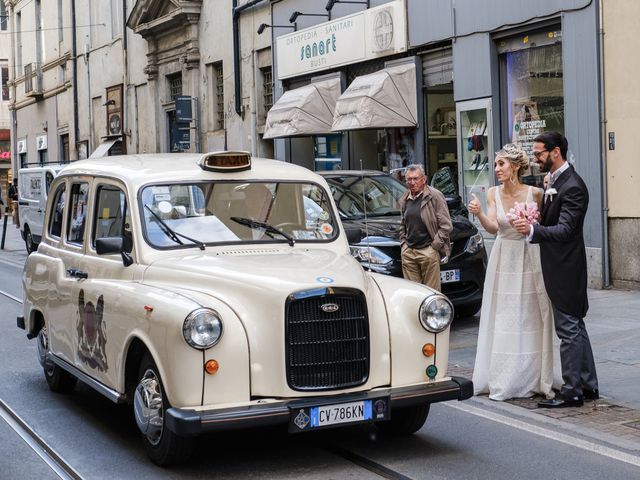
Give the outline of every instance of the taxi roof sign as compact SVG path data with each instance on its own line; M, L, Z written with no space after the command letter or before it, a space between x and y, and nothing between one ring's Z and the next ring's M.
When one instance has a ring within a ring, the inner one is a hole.
M251 154L246 151L222 151L220 152L216 152L208 153L202 156L199 162L199 166L204 170L219 172L235 172L247 170L251 169Z

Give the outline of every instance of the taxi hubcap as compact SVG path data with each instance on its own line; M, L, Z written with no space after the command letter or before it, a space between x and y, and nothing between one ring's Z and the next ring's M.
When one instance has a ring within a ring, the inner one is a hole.
M163 429L163 404L160 383L154 371L149 369L144 374L136 388L134 400L134 409L137 426L143 434L152 445L157 445L160 441Z

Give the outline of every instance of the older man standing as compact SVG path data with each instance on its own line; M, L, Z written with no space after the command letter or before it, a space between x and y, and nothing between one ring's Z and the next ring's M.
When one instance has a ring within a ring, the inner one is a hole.
M442 193L426 184L427 178L421 165L410 165L407 169L405 176L408 190L400 199L400 203L402 215L400 236L402 252L401 256L402 260L403 276L407 279L423 284L440 291L440 259L450 256L450 242L449 235L453 228L446 201Z

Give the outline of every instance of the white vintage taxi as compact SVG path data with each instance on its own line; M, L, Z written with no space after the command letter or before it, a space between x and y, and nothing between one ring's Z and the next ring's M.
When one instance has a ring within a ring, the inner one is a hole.
M163 466L186 459L192 448L193 438L201 432L285 423L291 433L372 421L390 433L413 433L425 423L431 403L472 396L470 380L447 376L449 329L454 310L445 296L416 283L365 271L350 254L347 235L340 222L325 179L305 169L279 161L251 158L245 151L202 154L133 155L75 162L62 170L51 187L42 239L37 251L28 258L23 275L24 313L16 321L30 338L37 338L37 353L50 389L57 392L72 391L78 378L113 401L132 404L135 419L150 459Z

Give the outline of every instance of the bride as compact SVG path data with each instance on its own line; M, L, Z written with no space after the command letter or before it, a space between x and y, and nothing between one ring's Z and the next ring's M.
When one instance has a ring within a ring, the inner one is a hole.
M529 166L527 154L516 144L507 144L495 156L495 174L501 186L489 188L487 195L488 212L484 213L475 194L467 207L469 212L477 216L487 233L497 234L487 266L479 329L478 343L473 378L474 394L488 393L490 399L497 400L525 397L540 394L548 398L553 398L554 368L559 373L559 354L554 347L554 330L552 308L546 293L541 270L539 246L531 243L514 229L507 219L507 214L516 202L527 203L536 202L539 208L542 201L543 190L522 184L521 177ZM559 387L562 383L556 373L555 386Z

